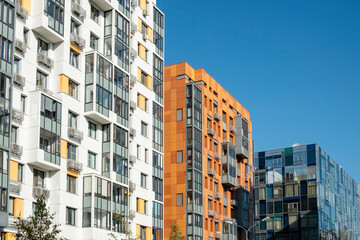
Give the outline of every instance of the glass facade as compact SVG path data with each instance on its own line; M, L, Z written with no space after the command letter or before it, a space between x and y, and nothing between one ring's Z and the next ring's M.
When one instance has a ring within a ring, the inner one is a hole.
M359 190L357 184L325 151L315 144L308 145L298 145L288 148L255 153L255 164L256 170L254 180L255 218L257 223L256 233L257 239L347 239L356 240L359 236ZM267 222L261 220L267 217L271 219Z

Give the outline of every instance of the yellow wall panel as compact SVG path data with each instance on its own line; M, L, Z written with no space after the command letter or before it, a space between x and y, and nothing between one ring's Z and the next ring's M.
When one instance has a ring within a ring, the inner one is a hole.
M147 5L146 0L139 0L139 6L143 9L147 9Z
M139 44L138 47L138 54L142 59L146 61L147 60L146 57L146 48L141 44Z
M10 177L9 175L10 180L17 181L18 181L18 162L12 161L11 159L10 164Z
M24 210L23 209L24 205L24 201L23 199L15 198L14 201L14 216L16 217L21 216L19 217L23 218L23 214Z
M73 51L78 54L81 54L81 49L75 45L71 43L70 44L70 49Z
M147 34L148 38L152 43L153 39L153 32L152 28L148 27L147 28Z
M142 21L139 17L138 19L138 31L141 32L142 32Z
M146 240L151 240L152 232L151 230L153 229L151 227L147 227L146 230Z
M23 0L22 3L22 7L26 9L30 15L31 11L31 0Z
M67 171L67 175L69 175L77 178L78 176L78 172L68 169Z
M67 158L67 141L63 139L61 139L61 157L66 158Z
M16 240L16 234L14 233L6 233L6 238L4 239L9 240Z
M63 92L67 94L69 94L69 79L66 75L62 74L61 74L59 78L59 92Z
M147 87L152 90L153 83L152 82L152 77L148 75L147 78Z
M139 198L137 199L138 209L137 208L138 212L144 214L145 212L145 201L142 199Z
M146 106L144 105L146 105L145 98L143 95L139 94L138 97L138 107L144 110L146 110Z
M140 225L137 224L136 227L136 238L139 239L140 239Z
M137 73L137 79L140 83L141 81L141 72L142 72L140 68L138 68Z

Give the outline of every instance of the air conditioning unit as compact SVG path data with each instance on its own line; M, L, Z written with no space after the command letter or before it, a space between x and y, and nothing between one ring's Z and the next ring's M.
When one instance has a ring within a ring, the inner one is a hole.
M54 64L54 61L46 56L46 55L42 53L38 53L37 58L38 63L40 63L48 67L49 68L53 68Z
M18 4L17 3L16 9L16 13L19 17L25 21L28 17L28 11L20 5Z
M148 39L147 33L142 33L143 40L145 41L149 40Z
M129 210L129 218L131 219L135 218L135 211L133 210Z
M137 55L137 51L133 48L130 48L130 60L133 61L134 61Z
M46 189L41 187L34 186L33 189L33 194L35 197L39 197L44 194L44 195L46 199L48 198L50 193L49 190Z
M135 77L132 73L130 76L130 83L131 85L135 85L137 81L136 76Z
M23 151L23 147L17 144L13 143L11 145L11 153L16 156L19 157L21 156Z
M131 100L130 103L130 108L134 110L136 109L136 103L135 102Z
M145 15L145 17L150 15L149 14L149 13L147 9L143 9L142 12L144 17Z
M130 135L134 137L136 136L136 129L132 128L130 128Z
M216 217L216 211L212 210L209 210L208 212L208 216L211 217Z
M85 40L81 37L76 34L72 33L71 33L70 37L70 41L76 45L80 48L83 49L85 46Z
M133 192L136 188L136 184L134 182L130 181L129 182L129 191Z
M25 53L27 48L27 44L24 42L17 39L15 41L15 45L14 47L18 50L23 53Z
M138 0L131 0L131 6L134 8L138 6Z
M67 159L67 168L70 169L75 169L75 161L71 159Z
M215 193L215 199L219 199L218 200L222 199L222 195L219 193Z
M214 158L218 160L222 159L221 158L221 154L217 153L219 152L214 152Z
M210 168L208 170L208 175L215 176L216 174L215 170Z
M12 111L12 119L13 121L21 124L24 118L24 113L18 110L13 108Z
M235 133L237 130L235 126L230 126L230 132L231 132Z
M137 30L137 25L136 24L132 22L131 25L131 33L135 34Z
M220 121L221 119L220 115L216 112L214 112L214 118L216 121Z
M78 141L82 141L83 139L83 132L79 131L79 130L69 127L68 130L68 136Z
M222 239L222 234L220 232L216 232L215 235L215 239Z
M75 167L74 167L76 171L81 172L83 168L83 164L79 162L75 162Z
M72 12L76 13L81 19L84 19L86 16L86 12L78 3L74 2L72 2L71 7Z
M130 155L129 158L130 163L133 163L133 165L136 161L136 156L132 155Z
M237 206L237 201L232 199L231 202L232 207L233 206Z
M24 87L25 83L25 79L24 77L20 75L15 73L13 76L13 82L21 87Z

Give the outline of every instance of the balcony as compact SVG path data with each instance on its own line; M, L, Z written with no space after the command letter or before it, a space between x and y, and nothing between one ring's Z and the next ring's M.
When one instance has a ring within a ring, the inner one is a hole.
M28 11L20 5L18 3L16 7L16 12L17 16L21 18L22 20L26 21L28 17Z
M48 199L50 194L50 191L47 189L42 187L34 186L33 187L33 196L37 198L43 195L45 196L45 199Z
M214 112L214 116L213 114L215 120L218 121L222 120L221 119L220 113L219 115L217 112Z
M212 128L208 127L207 130L208 135L213 136L215 135L215 132Z
M129 158L129 162L133 164L136 162L136 156L134 155L130 155Z
M22 185L21 183L16 181L10 180L9 183L9 192L13 194L20 195L21 189L22 189Z
M217 153L219 152L214 152L214 158L217 160L221 160L221 154Z
M136 129L131 127L129 132L130 136L135 137L136 137Z
M76 129L69 127L68 128L68 137L77 141L80 142L83 140L83 132L80 131Z
M236 182L236 178L235 177L231 177L229 174L226 174L222 175L222 183L224 187L230 187L228 188L235 187L237 186Z
M25 78L22 76L18 74L14 73L13 78L13 83L21 88L25 86Z
M111 6L111 1L109 0L92 0L93 3L102 10L105 11L107 11L113 9L112 4Z
M71 33L70 38L70 42L74 44L80 48L81 49L83 49L85 46L85 39L84 39L78 35L73 33Z
M136 190L136 184L134 182L130 181L129 182L129 191L134 192L132 191Z
M23 54L26 52L27 48L27 44L24 42L18 39L15 40L15 44L14 46L16 50Z
M214 197L216 198L214 199L221 200L222 199L222 195L220 193L216 192Z
M32 30L39 35L46 41L50 43L57 43L63 41L63 35L59 34L62 32L63 34L63 25L60 26L59 22L57 20L56 23L56 27L55 24L55 20L53 17L45 15L44 12L44 8L41 3L41 6L37 6L41 9L38 9L39 13L35 15L32 15Z
M79 16L80 19L81 17L82 21L86 16L86 11L77 3L73 1L72 0L71 7L71 11Z
M233 200L232 198L231 203L232 206L237 206L238 205L236 200Z
M56 171L60 170L60 163L61 159L60 156L55 156L41 149L37 148L29 150L28 157L28 164L47 171Z
M209 218L210 217L214 217L215 218L217 214L216 215L216 211L212 210L209 210L208 213Z
M15 156L19 158L22 156L23 151L23 147L17 144L13 143L11 145L11 155Z
M52 69L54 66L54 61L50 58L46 56L46 55L42 53L38 53L37 56L37 61L38 63L43 65L48 68Z
M213 176L217 175L216 174L216 171L214 169L208 168L208 175Z
M13 108L12 111L12 118L13 122L15 122L19 124L22 124L22 122L24 119L24 113L21 111Z
M236 133L237 130L235 126L230 126L230 132L235 133Z
M83 168L83 164L74 160L70 159L67 159L67 168L78 172L81 172Z
M222 234L220 232L216 232L215 235L215 239L222 239Z
M235 137L236 153L239 159L248 159L249 157L249 140L248 125L247 120L240 116L237 117L235 117L235 125L237 130L236 133Z

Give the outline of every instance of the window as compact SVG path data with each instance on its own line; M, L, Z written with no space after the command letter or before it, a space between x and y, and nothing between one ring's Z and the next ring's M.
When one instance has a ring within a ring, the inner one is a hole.
M70 127L76 129L77 129L77 115L69 111L68 114L68 127Z
M26 110L26 96L22 95L21 96L20 102L21 106L21 109L24 114Z
M99 10L97 9L92 5L91 4L91 9L90 18L96 22L97 23L98 23L99 15Z
M15 143L15 144L17 143L18 129L17 127L13 126L11 128L11 143Z
M75 226L75 214L76 210L72 208L66 207L66 224Z
M148 163L148 149L145 149L144 154L144 159L145 163Z
M19 74L20 68L19 70L20 66L19 68L20 63L20 60L16 58L14 58L13 67L13 71L15 74Z
M41 53L45 55L46 56L48 56L49 44L40 39L38 39L38 53Z
M96 128L97 128L95 123L89 122L88 123L88 136L92 138L96 139Z
M137 159L140 159L141 152L141 148L140 145L137 145L137 157L136 155Z
M76 146L75 146L72 144L68 143L67 148L67 158L69 159L76 160Z
M146 181L147 175L146 175L142 173L141 174L141 187L147 188L146 187Z
M76 35L80 35L80 24L79 24L72 19L71 20L70 33L72 33Z
M24 27L23 33L24 43L28 44L26 43L28 43L29 30Z
M139 236L141 240L147 240L146 237L146 227L142 226L140 226L140 234L139 235L141 236Z
M71 80L69 80L69 95L76 99L77 99L77 94L78 84Z
M23 182L23 165L19 164L18 165L18 174L17 179L18 177L17 181L19 182Z
M44 11L48 18L48 26L52 29L57 32L61 35L63 35L64 25L63 26L64 20L64 0L47 0L47 5L46 3Z
M96 169L96 154L92 153L93 152L88 152L88 167L95 169Z
M98 50L98 44L99 38L92 33L90 33L90 47L93 49Z
M144 214L146 214L146 207L147 201L143 200L145 199L137 198L137 212Z
M76 194L76 178L72 176L68 175L67 176L67 192L69 192L75 194Z
M79 68L79 54L78 54L72 50L70 48L70 64L76 68Z
M181 193L179 194L177 194L177 206L182 206L183 204L183 194Z
M14 216L14 199L13 197L9 197L9 202L8 206L9 214L10 216Z
M13 45L11 41L7 40L4 36L0 36L0 45L1 49L0 54L0 58L8 62L10 62L12 60L13 50L12 45Z
M177 109L177 121L182 121L183 119L183 109Z
M141 135L145 136L146 138L147 136L147 130L148 124L144 123L146 122L141 122Z
M140 81L143 85L147 86L148 85L147 82L147 76L148 78L147 74L142 71L141 72L141 79L140 80L142 81Z
M148 105L147 103L148 99L146 99L143 95L139 94L138 95L138 107L144 110L145 111L147 111L148 110L147 105Z
M182 151L177 151L177 163L182 163L183 161L183 151L181 150Z
M36 79L36 86L41 89L45 88L46 90L47 86L47 75L42 72L38 71L37 70Z
M44 188L45 184L44 185L45 174L44 172L37 169L34 169L33 176L33 186L41 187Z

